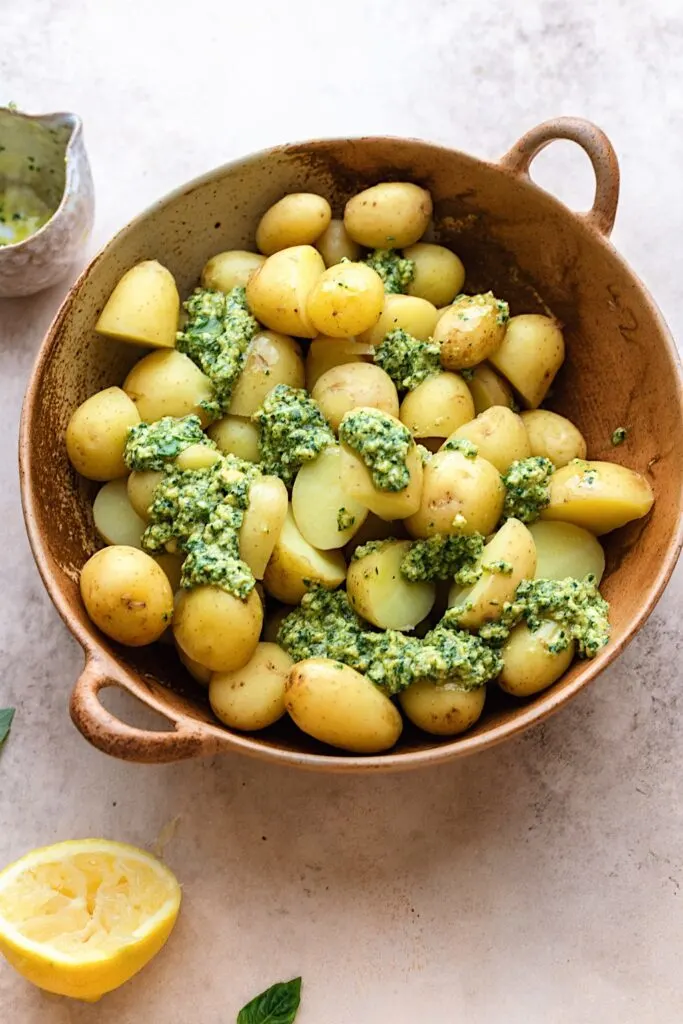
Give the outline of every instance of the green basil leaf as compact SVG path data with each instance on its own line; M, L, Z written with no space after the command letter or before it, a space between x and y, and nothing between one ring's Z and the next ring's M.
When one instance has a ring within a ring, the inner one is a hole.
M8 708L6 709L0 709L0 745L1 747L9 733L15 712L15 708Z
M249 1002L240 1012L237 1019L237 1024L291 1024L295 1019L300 1004L301 984L303 980L299 977L287 982L276 983Z

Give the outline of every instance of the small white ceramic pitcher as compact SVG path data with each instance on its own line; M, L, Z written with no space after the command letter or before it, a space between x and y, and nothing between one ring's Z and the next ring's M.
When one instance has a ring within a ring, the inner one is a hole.
M28 187L52 213L43 226L22 241L0 245L0 298L31 295L59 281L82 256L92 228L94 216L94 194L92 176L83 141L82 121L73 113L57 113L41 116L28 116L10 108L0 108L0 192L8 186Z

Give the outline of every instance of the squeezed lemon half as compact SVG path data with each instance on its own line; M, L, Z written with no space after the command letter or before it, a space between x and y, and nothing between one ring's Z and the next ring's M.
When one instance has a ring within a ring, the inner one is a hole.
M125 844L99 839L67 841L33 851L0 872L0 951L25 979L50 992L92 1002L123 984L145 966L163 947L175 924L181 901L181 891L175 876L151 854Z

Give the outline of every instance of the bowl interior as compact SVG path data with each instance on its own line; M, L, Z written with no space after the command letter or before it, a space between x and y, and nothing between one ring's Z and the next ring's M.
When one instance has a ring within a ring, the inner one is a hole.
M115 659L133 690L143 688L176 712L216 727L203 692L193 683L169 646L132 650L109 643L87 619L78 594L78 570L98 546L90 508L96 487L78 478L68 463L63 438L73 408L97 390L120 382L140 352L95 335L92 326L119 276L139 260L157 258L173 272L183 297L192 289L207 258L227 248L254 248L254 228L265 208L289 191L313 190L328 197L338 217L348 196L378 180L414 180L430 189L435 203L433 238L454 248L467 267L466 290L491 290L510 301L511 313L552 311L564 324L568 356L548 405L574 420L587 438L591 458L615 459L648 475L657 498L651 516L606 538L608 570L602 589L611 604L612 641L593 662L579 662L550 690L524 703L511 700L491 686L484 715L472 732L445 745L407 728L392 761L423 751L464 753L503 738L559 706L599 671L618 652L649 611L669 576L680 542L680 514L683 483L683 419L679 370L667 330L643 287L606 242L547 193L505 171L450 150L410 140L366 139L314 142L272 150L222 168L161 201L121 232L93 262L64 303L39 358L25 408L24 494L29 531L43 577L62 615L85 647L102 647ZM331 753L283 722L245 744L252 750ZM628 441L615 452L609 441L614 428L629 426ZM219 730L230 745L230 733Z

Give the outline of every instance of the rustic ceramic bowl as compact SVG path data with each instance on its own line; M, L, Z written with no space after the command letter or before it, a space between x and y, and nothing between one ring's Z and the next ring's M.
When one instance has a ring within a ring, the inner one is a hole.
M86 666L72 693L71 712L75 724L94 745L115 756L142 762L160 762L236 750L276 762L317 769L356 771L394 770L429 765L481 750L516 734L561 707L618 655L653 609L680 553L683 486L683 406L680 370L672 339L651 297L607 241L616 211L619 179L617 161L607 137L587 122L565 118L533 128L496 165L420 141L386 138L324 140L280 147L242 159L212 172L168 196L133 221L96 257L66 298L41 349L26 396L21 431L22 494L29 537L42 578L63 619L85 650ZM369 757L346 756L319 745L285 721L258 735L241 735L221 727L212 716L204 691L192 682L170 647L124 648L106 639L88 619L78 594L79 569L98 546L91 513L94 486L76 476L67 459L63 435L73 408L97 390L121 382L137 353L93 333L97 316L120 275L140 260L157 258L171 269L183 294L192 289L207 258L227 248L254 248L254 228L264 210L288 191L311 190L327 195L338 215L350 194L383 179L411 179L428 188L434 199L434 236L461 254L468 272L467 290L493 290L510 301L513 313L550 310L564 322L569 353L550 405L572 417L586 436L592 457L617 460L647 475L657 498L650 516L607 537L608 570L602 589L611 606L612 640L593 661L579 662L552 688L525 702L512 701L491 685L484 716L471 732L443 743L407 727L399 745L388 754ZM598 179L593 209L576 215L530 181L528 167L541 148L556 138L569 138L584 147ZM144 731L121 722L100 704L100 691L112 685L126 690L170 720L171 731ZM620 424L630 426L627 443L614 452L609 437Z

